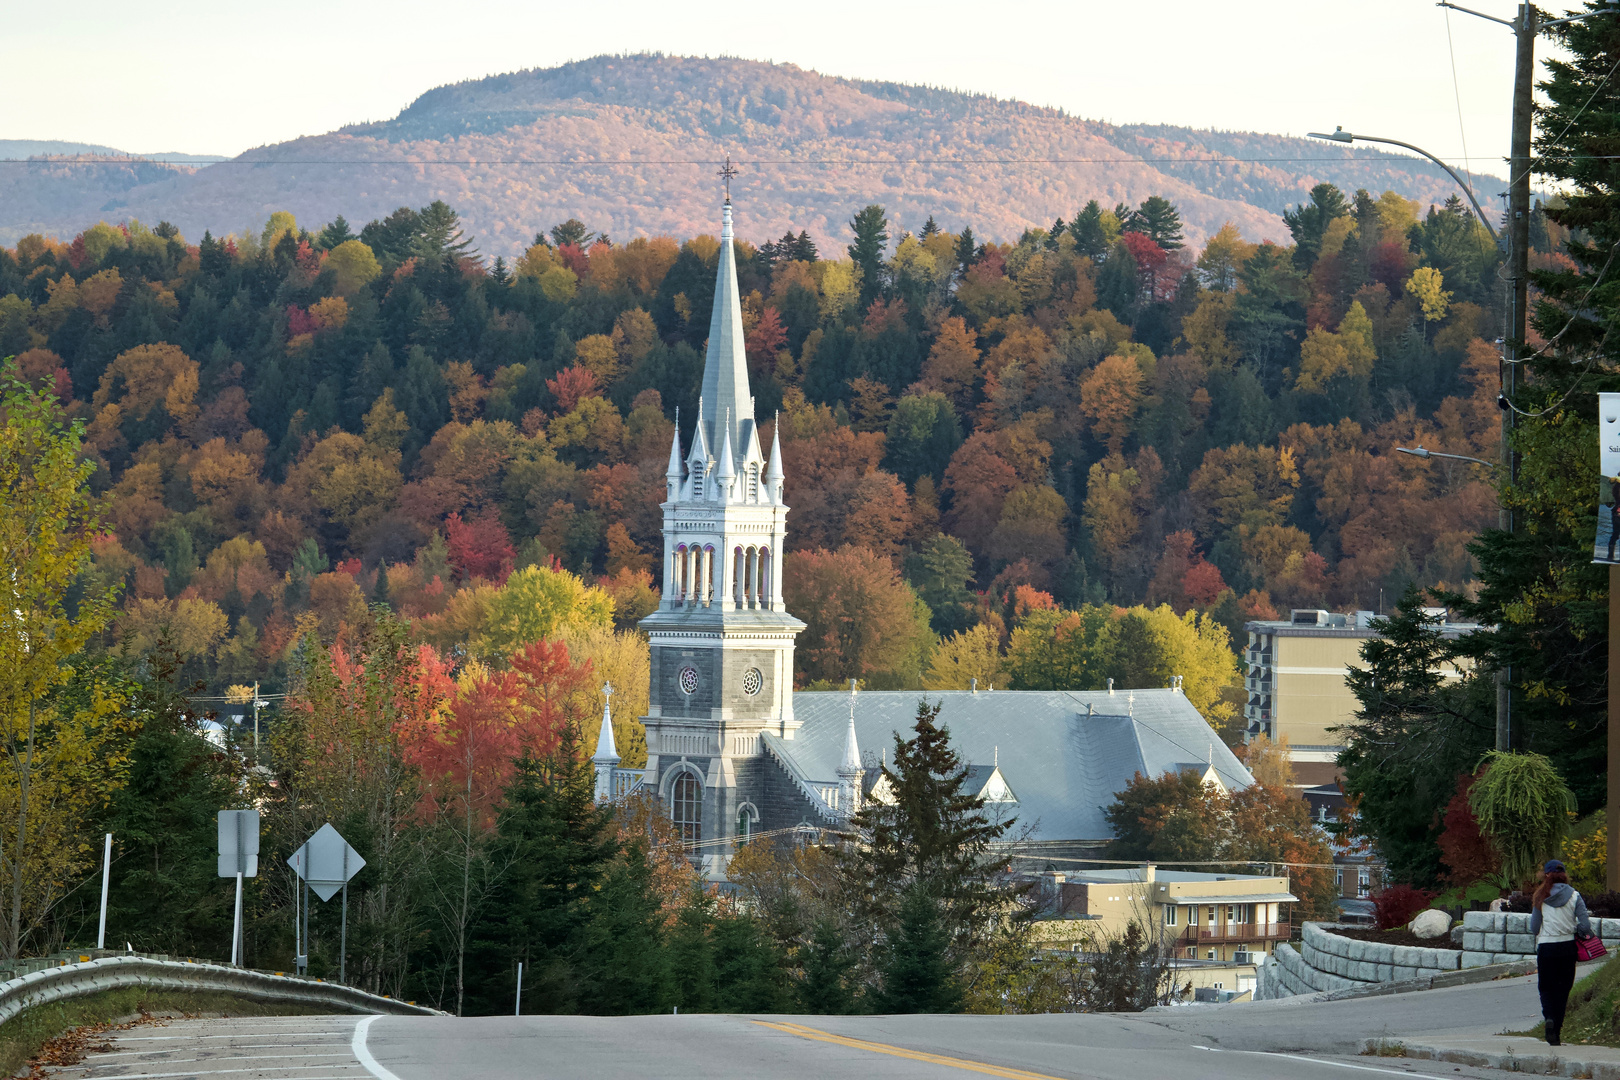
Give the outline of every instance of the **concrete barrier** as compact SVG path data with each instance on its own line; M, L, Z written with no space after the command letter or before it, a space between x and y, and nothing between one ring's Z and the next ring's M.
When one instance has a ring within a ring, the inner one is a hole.
M1343 924L1304 923L1299 947L1279 943L1272 955L1263 961L1258 972L1256 1000L1273 999L1304 994L1353 990L1378 984L1428 979L1461 969L1463 954L1453 949L1404 946L1341 936L1332 932Z
M40 970L0 983L0 1024L32 1007L130 986L154 989L224 992L267 1004L293 1004L357 1014L442 1015L439 1011L338 984L212 964L162 960L133 956L114 956Z

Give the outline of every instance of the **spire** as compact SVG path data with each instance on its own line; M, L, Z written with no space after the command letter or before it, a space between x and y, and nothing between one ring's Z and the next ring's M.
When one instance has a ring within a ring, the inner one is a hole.
M614 773L621 759L617 753L613 734L610 701L613 690L611 683L605 683L602 689L604 697L604 707L596 752L592 759L595 776L594 793L596 799L611 801L614 797Z
M737 473L732 449L730 415L728 409L722 425L721 448L716 470L717 484L717 495L721 501L727 501L731 498Z
M857 691L857 680L850 679L849 717L845 745L839 771L841 777L847 773L856 773L862 769L855 727L855 706Z
M702 384L702 401L699 425L706 428L710 438L709 445L718 445L723 441L719 426L735 427L746 417L751 418L751 395L746 362L745 341L733 243L732 209L729 201L722 207L722 226L715 292ZM734 445L742 442L739 432L733 432Z
M596 752L592 760L597 763L610 762L616 765L621 760L616 751L610 707L610 700L613 690L610 683L606 683L602 689L604 696L604 704L601 729L599 735Z
M677 411L677 423L672 435L672 442L666 476L672 483L678 485L683 474ZM675 497L672 490L671 498Z

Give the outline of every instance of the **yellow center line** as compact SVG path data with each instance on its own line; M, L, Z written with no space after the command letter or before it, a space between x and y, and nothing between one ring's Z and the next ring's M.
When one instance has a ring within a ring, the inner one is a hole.
M890 1045L841 1036L803 1025L755 1020L754 1023L806 1039L820 1041L855 1049L950 1067L1015 1080L1059 1080L1048 1075L912 1050Z

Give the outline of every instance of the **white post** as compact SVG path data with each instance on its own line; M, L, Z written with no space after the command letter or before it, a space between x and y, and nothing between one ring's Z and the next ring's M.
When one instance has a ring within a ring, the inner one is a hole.
M521 1015L521 1005L522 983L523 965L520 960L517 965L517 980L516 999L514 1013L515 1017Z
M242 962L242 951L241 947L242 939L243 891L244 873L239 870L236 875L235 914L234 921L232 951L232 965L240 967Z
M104 862L97 944L97 950L104 949L109 889L110 871L110 865L113 837L111 833L105 833Z

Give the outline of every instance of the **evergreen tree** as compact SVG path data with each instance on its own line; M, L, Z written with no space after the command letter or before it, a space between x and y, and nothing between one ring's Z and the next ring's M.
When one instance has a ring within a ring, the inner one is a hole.
M896 930L889 936L881 984L876 996L876 1010L883 1013L941 1013L957 1011L961 1003L962 994L951 955L951 933L945 923L941 904L922 881L914 881L905 893L900 907Z
M591 929L596 920L614 917L601 906L619 847L612 823L613 808L595 801L594 776L579 752L577 728L568 725L557 750L545 763L521 759L498 821L492 864L504 868L503 880L474 931L468 967L478 973L469 979L469 1011L498 1012L513 997L516 959L525 961L524 1011L552 1013L581 1008L582 970L600 966Z
M490 275L491 279L496 285L504 287L511 283L511 275L503 256L497 256L492 266Z
M460 227L458 213L442 200L436 200L419 213L419 234L415 247L415 254L427 259L461 258L472 254L471 239L464 236Z
M1097 275L1096 285L1098 306L1112 312L1120 321L1129 325L1136 320L1139 285L1136 260L1126 245L1122 242L1114 245Z
M869 802L852 819L861 841L846 852L846 878L852 890L851 905L872 939L895 942L894 949L882 956L884 971L900 981L893 984L919 1002L942 1002L951 992L949 981L936 981L932 997L920 989L935 967L935 926L946 941L945 962L952 972L962 967L998 917L1007 917L1015 892L1001 883L1008 864L992 853L991 845L1013 825L1012 820L993 821L985 812L985 801L965 792L966 768L950 744L949 733L936 724L940 707L921 700L911 739L895 736L893 764L881 770L893 801Z
M1099 263L1109 251L1109 236L1103 222L1103 210L1097 200L1093 199L1077 214L1068 227L1076 242L1076 253Z
M1163 249L1170 252L1183 247L1183 229L1179 214L1172 203L1160 196L1154 195L1144 200L1136 211L1129 212L1128 218L1121 218L1126 224L1126 231L1141 232Z
M350 225L340 213L334 220L323 228L317 237L317 245L322 249L328 251L349 240L357 238L351 230Z
M391 611L393 608L393 601L389 582L387 565L386 561L379 563L377 577L373 590L372 603L387 606Z
M1045 242L1045 246L1055 251L1059 245L1059 240L1067 227L1060 214L1054 221L1048 232Z
M1317 259L1325 231L1334 219L1350 214L1350 207L1341 191L1333 184L1324 182L1316 185L1310 193L1310 201L1283 212L1283 217L1295 242L1294 263L1303 271L1308 271Z
M846 250L861 275L861 301L864 306L881 294L884 284L884 256L889 236L887 229L888 224L882 207L872 204L859 211L849 223L855 238Z
M1441 825L1439 813L1452 796L1456 775L1468 771L1494 740L1494 723L1472 707L1470 690L1446 679L1442 672L1454 657L1453 646L1442 636L1437 620L1423 612L1423 595L1409 588L1390 617L1372 622L1378 635L1362 645L1363 668L1349 670L1347 684L1358 700L1357 722L1340 730L1346 744L1339 756L1346 792L1358 800L1359 828L1372 839L1387 862L1394 880L1426 884L1438 881L1440 869L1437 841Z
M810 944L802 950L802 977L797 986L800 1007L804 1012L819 1015L846 1015L857 1011L858 1005L852 985L856 958L837 927L830 922L823 921L816 926Z
M572 245L584 250L597 238L595 233L591 231L578 218L572 218L555 226L550 231L551 239L557 247Z
M936 235L941 231L932 214L930 214L925 223L921 232L920 239L925 241Z
M958 238L954 253L959 273L964 275L978 256L975 239L970 226L965 226Z
M1134 918L1128 923L1124 932L1108 939L1082 986L1081 999L1087 1009L1098 1012L1139 1012L1156 1005L1167 1004L1173 987L1170 982L1173 972L1165 952Z
M802 230L794 242L792 258L797 261L814 262L819 258L818 249L807 231Z

